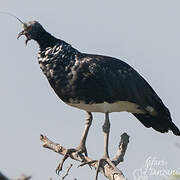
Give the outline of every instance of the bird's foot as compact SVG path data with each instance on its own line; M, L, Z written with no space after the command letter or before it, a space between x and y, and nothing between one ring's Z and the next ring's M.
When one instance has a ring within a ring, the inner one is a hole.
M78 159L79 157L82 163L84 161L84 157L83 159L82 153L86 154L84 155L87 156L87 150L85 145L79 145L78 147L73 149L74 148L70 149L67 149L67 150L64 156L63 156L62 160L59 164L56 169L56 174L60 175L59 174L62 170L63 165L66 159L71 156L72 153L75 153Z
M99 179L98 178L98 174L100 169L100 167L104 167L107 163L111 168L116 168L115 164L111 161L109 157L104 156L103 158L102 156L102 158L98 160L94 160L87 162L83 163L77 167L81 167L85 165L90 165L94 163L97 163L96 172L95 180Z
M87 149L85 145L81 145L81 143L76 149L76 153L79 155L83 153L84 153L85 156L88 156Z
M107 163L111 168L116 168L115 164L111 161L109 157L105 157L104 155L104 157L99 160L98 159L98 164L96 169L96 173L95 180L99 179L98 178L98 175L100 167L104 167Z

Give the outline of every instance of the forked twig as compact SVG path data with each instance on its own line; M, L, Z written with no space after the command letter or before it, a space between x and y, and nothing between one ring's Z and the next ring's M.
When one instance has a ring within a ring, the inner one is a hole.
M121 140L116 154L112 161L115 165L116 166L121 162L123 161L124 157L129 141L129 136L125 133L124 132L121 136ZM102 167L100 167L99 171L106 177L111 180L127 180L119 169L115 167L115 168L110 167L108 164L106 164ZM67 150L67 149L59 144L55 143L42 134L40 137L40 139L43 143L43 147L47 148L54 151L55 152L64 156L66 154ZM84 162L83 160L83 164L79 165L81 166L80 167L84 164L88 164L96 169L98 166L98 161L96 161L82 154ZM74 160L82 162L82 158L78 157L76 152L73 152L69 154L69 157Z

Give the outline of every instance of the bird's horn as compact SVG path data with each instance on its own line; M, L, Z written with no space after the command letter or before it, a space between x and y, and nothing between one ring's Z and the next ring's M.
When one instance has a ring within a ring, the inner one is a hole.
M23 25L23 28L26 28L27 26L27 24L25 23L20 19L16 16L8 12L0 12L0 14L6 14L15 18Z

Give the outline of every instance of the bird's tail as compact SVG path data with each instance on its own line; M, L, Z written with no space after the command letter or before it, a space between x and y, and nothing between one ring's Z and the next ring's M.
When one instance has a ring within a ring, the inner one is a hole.
M160 133L165 133L169 131L170 129L175 135L180 136L180 131L172 121L170 116L165 116L164 114L162 115L153 116L148 114L133 114L145 127L149 128L151 127L157 131L162 132Z
M172 121L171 115L169 110L164 104L157 94L156 93L151 87L149 84L149 89L151 90L146 92L149 92L145 94L142 99L144 99L144 101L145 102L141 103L143 108L146 112L145 114L133 114L143 125L149 128L151 127L157 131L164 133L168 132L170 130L172 131L174 135L180 136L180 131ZM149 106L153 108L155 112L153 113L147 110L148 105ZM139 92L141 92L140 89Z

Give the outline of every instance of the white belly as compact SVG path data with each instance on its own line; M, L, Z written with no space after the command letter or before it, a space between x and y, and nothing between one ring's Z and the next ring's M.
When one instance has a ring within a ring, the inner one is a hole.
M139 108L140 106L134 103L126 101L117 101L119 102L111 103L107 103L107 102L96 104L86 104L82 102L78 103L72 103L74 102L68 103L67 104L69 105L77 108L82 109L89 112L103 112L101 113L110 112L108 113L114 112L118 112L125 111L133 113L144 113L146 112Z

